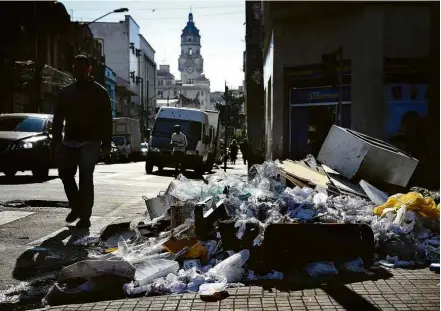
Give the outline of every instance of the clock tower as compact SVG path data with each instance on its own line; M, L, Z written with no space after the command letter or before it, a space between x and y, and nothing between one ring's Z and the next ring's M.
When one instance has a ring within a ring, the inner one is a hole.
M193 84L195 79L199 78L203 72L203 59L200 52L201 48L199 29L197 29L193 20L193 15L191 12L188 17L188 21L186 26L183 30L181 36L181 53L179 59L179 70L181 73L181 77L182 83L187 84Z

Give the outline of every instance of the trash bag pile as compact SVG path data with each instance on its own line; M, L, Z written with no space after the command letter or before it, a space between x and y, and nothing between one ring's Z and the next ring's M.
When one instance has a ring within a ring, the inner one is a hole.
M154 219L144 219L131 224L137 235L129 239L120 239L117 246L109 252L96 254L92 259L62 269L59 281L49 292L45 299L45 304L55 305L57 301L66 301L66 296L77 293L92 292L105 282L102 292L111 292L111 286L124 296L155 295L189 292L199 292L201 297L220 297L227 287L244 285L240 282L271 279L280 281L285 275L276 269L264 275L257 275L248 263L254 251L264 245L265 232L271 224L366 224L372 229L375 246L376 264L388 267L402 267L439 262L439 207L433 199L416 192L391 196L383 205L377 205L361 197L346 195L329 195L324 188L286 187L279 174L276 162L267 161L263 164L254 166L247 176L231 175L216 175L202 181L190 181L181 175L170 186L166 194L174 205L188 208L193 212L173 229L170 225L173 214L169 210L163 215ZM312 277L336 274L341 270L366 273L365 266L361 257L336 264L330 261L311 262L302 269ZM232 225L238 245L248 245L238 250L228 249L225 236L220 235L220 223L227 224ZM256 228L250 243L244 240L249 239L248 230L251 226ZM111 282L104 276L115 275ZM203 231L201 225L201 216L203 220Z

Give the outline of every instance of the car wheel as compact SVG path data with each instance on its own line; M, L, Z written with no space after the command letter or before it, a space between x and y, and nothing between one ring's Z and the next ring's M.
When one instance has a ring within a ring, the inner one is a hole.
M39 180L44 180L48 178L49 174L49 167L40 167L32 170L32 173L35 178Z
M152 174L153 170L153 165L147 164L146 165L145 169L147 174Z
M7 178L11 178L15 176L17 172L16 170L7 170L3 172Z

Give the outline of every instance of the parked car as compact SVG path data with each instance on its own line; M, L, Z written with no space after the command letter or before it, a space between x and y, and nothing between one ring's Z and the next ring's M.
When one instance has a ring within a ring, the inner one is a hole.
M26 171L31 170L35 178L42 179L48 178L49 169L54 166L54 155L51 147L52 139L52 135L53 115L47 114L25 113L0 114L0 172L2 172L8 177L14 177L18 171Z

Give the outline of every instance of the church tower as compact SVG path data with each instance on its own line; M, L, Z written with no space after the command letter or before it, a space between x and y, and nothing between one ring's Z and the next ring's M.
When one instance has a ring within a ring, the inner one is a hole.
M203 59L200 53L201 47L200 39L201 39L198 28L197 29L193 20L193 15L191 12L188 17L188 21L186 27L182 30L181 39L181 53L179 59L179 63L178 68L181 73L181 77L182 83L187 84L193 84L196 79L202 75L203 71Z

